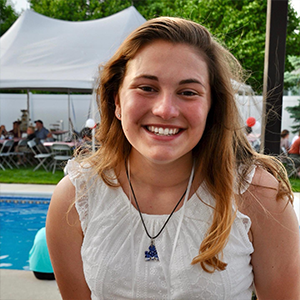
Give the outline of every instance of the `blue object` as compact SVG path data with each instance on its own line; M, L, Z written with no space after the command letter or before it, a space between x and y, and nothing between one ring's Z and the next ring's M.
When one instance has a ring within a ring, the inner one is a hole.
M149 251L145 251L145 259L146 261L155 260L159 261L159 259L156 248L153 242L154 241L151 241L151 245L149 247Z
M29 269L32 271L44 273L53 273L53 270L50 258L46 241L46 236L45 227L42 227L37 233L35 237L33 246L30 251L29 254Z

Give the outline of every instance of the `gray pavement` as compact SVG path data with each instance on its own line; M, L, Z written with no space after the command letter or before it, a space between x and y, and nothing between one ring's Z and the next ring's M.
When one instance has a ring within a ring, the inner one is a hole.
M16 196L26 195L27 196L51 197L55 187L55 185L49 185L29 184L10 184L0 183L0 195L3 196L7 195Z
M54 280L49 281L45 280L37 280L31 271L14 270L4 269L0 269L0 299L3 300L60 300L62 299L59 292L56 281Z

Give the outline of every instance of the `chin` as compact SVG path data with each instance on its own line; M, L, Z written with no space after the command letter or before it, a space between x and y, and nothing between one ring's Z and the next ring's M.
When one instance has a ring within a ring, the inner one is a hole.
M178 156L180 155L168 155L165 153L163 154L159 153L161 154L152 155L148 156L149 161L150 161L157 164L166 164L171 163L177 161L181 159L186 159L186 155Z

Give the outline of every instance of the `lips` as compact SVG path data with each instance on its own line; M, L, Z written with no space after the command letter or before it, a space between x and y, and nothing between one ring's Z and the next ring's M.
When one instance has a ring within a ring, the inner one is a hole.
M153 126L146 126L147 130L157 135L164 136L169 136L176 135L179 131L181 129L177 128L171 128L165 127L165 128Z

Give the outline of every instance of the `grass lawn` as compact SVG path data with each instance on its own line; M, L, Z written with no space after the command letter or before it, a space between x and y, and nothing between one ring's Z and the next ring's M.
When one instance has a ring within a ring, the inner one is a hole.
M20 183L25 184L23 183L30 184L52 184L56 185L64 176L63 170L57 168L55 174L52 174L52 172L47 172L42 168L39 169L33 172L33 167L20 167L20 169L15 169L17 168L12 169L6 168L5 172L0 168L0 183Z
M64 177L63 170L59 169L56 170L55 174L52 174L52 172L47 172L41 168L33 172L33 167L20 167L20 169L15 168L12 170L8 168L4 171L0 169L0 183L20 183L25 184L23 183L32 184L56 184ZM300 178L289 178L294 192L300 192Z
M290 182L292 186L293 192L300 192L300 178L290 178Z

